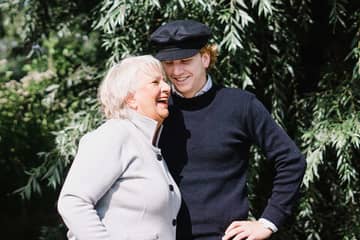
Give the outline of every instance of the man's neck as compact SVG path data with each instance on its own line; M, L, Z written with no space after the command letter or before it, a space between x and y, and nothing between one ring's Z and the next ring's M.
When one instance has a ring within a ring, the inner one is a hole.
M176 89L175 85L172 85L172 90L179 96L185 98L192 98L203 94L209 90L212 86L212 80L210 76L208 76L206 80L203 83L199 89L193 92L186 94L187 93L182 93Z

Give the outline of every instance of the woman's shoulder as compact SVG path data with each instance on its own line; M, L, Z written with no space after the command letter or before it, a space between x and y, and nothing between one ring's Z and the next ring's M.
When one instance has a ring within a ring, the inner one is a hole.
M113 142L122 141L128 138L130 134L129 130L130 126L129 122L124 119L111 119L107 120L98 127L95 129L87 133L82 137L80 141L82 142L86 141L95 142L101 143L99 142L106 142L111 141Z

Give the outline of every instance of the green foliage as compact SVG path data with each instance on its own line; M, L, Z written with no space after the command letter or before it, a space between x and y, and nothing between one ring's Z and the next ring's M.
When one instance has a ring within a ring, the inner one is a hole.
M302 143L307 157L308 165L304 180L304 185L307 190L301 204L301 210L297 219L306 226L313 226L306 228L307 239L359 239L360 234L359 221L360 198L359 172L360 166L358 161L360 145L360 94L359 54L360 40L359 35L360 13L358 12L349 19L356 19L349 28L355 31L355 37L352 41L353 48L349 50L350 54L341 64L345 66L348 61L353 67L353 71L341 68L329 71L328 67L323 71L319 86L319 91L301 100L302 110L302 124L308 127L302 129ZM330 23L336 24L335 19L341 16L333 16L335 10L331 10ZM328 66L336 67L333 59L329 59Z
M326 231L325 226L333 225L333 220L324 214L312 212L318 210L324 207L324 202L330 201L326 204L330 209L332 204L336 205L337 211L332 213L332 218L338 218L342 216L354 216L350 218L345 218L336 224L339 238L349 235L358 236L356 233L359 231L359 194L360 190L357 158L357 151L359 150L360 132L360 117L359 104L360 98L354 99L352 93L358 94L358 89L352 89L345 85L344 87L330 91L321 94L320 98L317 94L313 98L317 102L313 104L315 114L311 128L307 129L302 136L304 146L307 156L308 166L304 180L304 185L309 190L305 196L302 210L299 215L305 219L305 224L318 226L315 233L321 236L321 232ZM316 195L321 201L314 200L310 195ZM319 181L323 182L322 186L315 185ZM316 215L316 223L314 220L314 215ZM322 227L317 223L323 223ZM312 99L307 99L310 103ZM318 188L318 192L314 191Z
M41 233L39 239L40 240L64 240L62 231L63 232L65 227L64 224L61 224L55 227L51 227L43 226L41 229Z
M76 152L79 137L90 131L101 123L101 117L98 110L99 107L92 98L85 98L83 101L86 110L78 110L76 113L70 114L66 118L58 119L58 123L63 120L67 125L62 129L52 132L53 136L55 136L55 148L48 152L39 152L38 155L43 160L41 164L31 169L30 171L26 172L29 176L27 184L16 191L21 194L23 198L29 199L33 193L41 194L41 181L46 181L49 188L56 190L63 181L66 167L71 163Z
M4 37L0 41L0 147L0 165L6 166L4 173L15 172L17 192L27 199L51 189L57 191L76 152L79 137L99 125L104 120L97 110L96 91L105 63L108 67L125 56L155 52L147 40L152 31L168 20L190 18L206 23L213 29L213 42L221 48L217 66L211 73L216 82L253 91L301 148L307 158L308 165L302 188L302 199L291 223L272 239L359 239L360 233L359 179L360 133L360 9L356 1L334 0L321 4L312 0L291 1L269 0L221 0L217 1L191 0L131 0L75 1L18 1L0 3L2 24L0 31ZM254 150L249 182L252 217L258 217L266 201L266 195L271 187L263 183L270 182L266 173L268 167L259 151ZM56 227L44 227L41 233L41 239L57 239L60 229Z
M4 36L0 41L0 149L0 175L5 176L8 183L2 190L0 200L4 216L10 216L11 206L7 207L4 203L18 204L17 196L12 193L19 193L25 202L14 214L14 219L27 219L27 213L31 214L36 209L36 196L41 196L44 201L54 201L57 190L66 172L65 163L57 158L55 147L58 143L58 134L65 129L82 110L95 108L96 89L98 85L104 63L101 59L103 54L99 47L98 34L94 32L88 33L86 26L86 17L79 15L72 19L64 19L55 23L50 20L46 25L36 24L38 20L31 16L44 8L37 8L41 3L37 1L15 1L1 3L0 16L3 20L1 26ZM24 226L15 224L11 218L4 224L5 236L16 225L22 230L10 235L15 239L24 235L31 240L31 234L22 233L29 224ZM40 228L37 224L54 224L54 221L45 223L41 215L37 214L33 216L34 227ZM41 236L52 235L57 228L43 232ZM46 215L54 215L54 209ZM36 33L31 32L36 25ZM58 13L58 8L51 10ZM27 206L28 201L35 201ZM33 6L30 2L36 2Z

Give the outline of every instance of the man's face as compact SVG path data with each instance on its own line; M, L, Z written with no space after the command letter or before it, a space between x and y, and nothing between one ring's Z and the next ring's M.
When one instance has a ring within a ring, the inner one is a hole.
M168 61L163 61L162 63L166 73L171 82L173 83L177 91L179 91L184 97L189 98L193 97L206 83L206 69L208 68L210 61L210 57L208 53L204 53L202 54L198 53L191 57L183 59Z

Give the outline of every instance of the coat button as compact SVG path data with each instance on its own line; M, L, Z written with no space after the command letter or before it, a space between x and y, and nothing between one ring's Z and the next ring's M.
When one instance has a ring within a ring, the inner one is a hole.
M174 191L174 187L171 183L169 186L169 190L172 191Z
M157 160L161 161L162 159L162 155L161 154L157 154Z
M172 225L175 226L176 226L177 222L176 219L173 219L172 221Z

